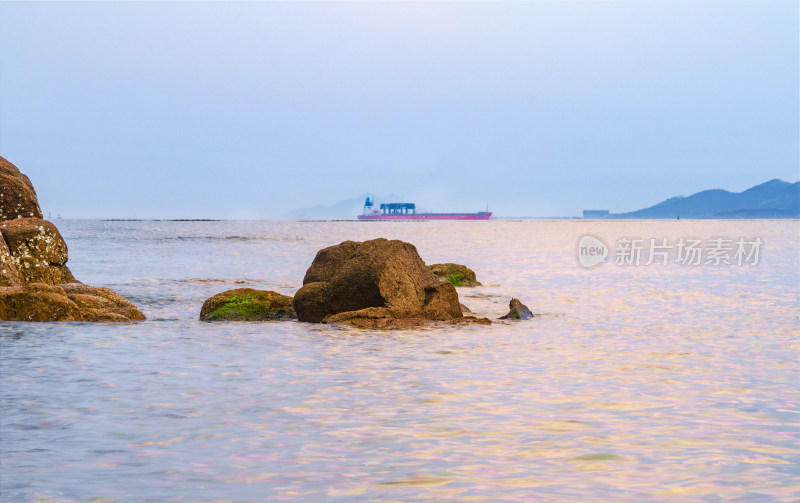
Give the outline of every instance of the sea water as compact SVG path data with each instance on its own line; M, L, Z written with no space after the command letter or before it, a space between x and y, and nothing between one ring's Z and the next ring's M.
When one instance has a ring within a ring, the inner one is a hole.
M508 501L791 501L800 498L800 221L631 221L331 222L233 221L209 222L125 222L56 220L69 246L71 270L84 283L111 288L141 306L149 321L133 324L1 323L0 499L5 502ZM197 320L203 300L218 292L244 286L294 294L318 249L346 240L367 240L379 236L412 242L427 263L456 262L474 268L483 287L458 289L461 301L478 315L498 319L514 296L541 315L532 320L481 326L433 327L404 330L363 330L301 322L202 323ZM682 239L760 242L759 251L739 266L732 250L728 263L646 261L652 239L661 244L675 245ZM588 269L579 264L577 244L583 235L592 235L612 248L606 262ZM624 242L638 239L643 246L641 261L617 265Z

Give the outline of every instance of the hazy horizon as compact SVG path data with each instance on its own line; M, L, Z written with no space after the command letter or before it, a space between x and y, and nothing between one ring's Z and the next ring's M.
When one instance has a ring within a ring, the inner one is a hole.
M365 193L396 194L432 211L479 211L487 205L500 217L571 217L586 209L607 209L614 213L642 209L671 197L716 188L739 192L774 178L794 182L800 179L798 4L792 1L688 2L511 2L492 2L0 3L0 23L7 43L0 45L0 153L32 179L44 213L72 218L280 218L295 209L336 203Z

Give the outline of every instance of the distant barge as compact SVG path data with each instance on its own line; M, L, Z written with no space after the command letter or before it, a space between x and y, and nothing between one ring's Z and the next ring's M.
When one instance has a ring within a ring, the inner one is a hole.
M417 213L415 203L391 203L381 204L379 209L374 209L373 201L368 197L365 202L362 214L357 216L358 220L488 220L491 216L493 212L485 211L473 213Z

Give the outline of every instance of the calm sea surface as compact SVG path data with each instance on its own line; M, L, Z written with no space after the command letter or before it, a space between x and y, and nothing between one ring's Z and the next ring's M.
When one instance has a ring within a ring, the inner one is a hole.
M307 222L239 221L215 222L117 222L56 220L69 246L71 271L83 282L114 289L140 306L150 320L141 324L0 323L0 455L0 499L5 502L502 501L797 501L800 497L800 221L667 221ZM376 237L400 238L416 245L425 262L458 262L473 267L484 287L459 289L460 299L479 315L495 318L506 313L509 299L516 296L542 316L532 321L484 326L375 331L293 322L204 324L196 320L203 300L219 291L245 286L294 294L318 249L347 239L362 240ZM684 265L672 262L622 266L610 262L588 270L577 264L576 244L588 232L615 248L622 237L648 239L762 239L757 265Z

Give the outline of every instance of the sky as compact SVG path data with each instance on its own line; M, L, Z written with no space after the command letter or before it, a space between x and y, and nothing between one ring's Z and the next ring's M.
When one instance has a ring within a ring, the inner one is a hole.
M800 177L799 18L797 0L564 1L399 2L88 2L26 3L0 2L0 153L32 178L44 213L75 218L280 218L293 209L334 203L366 193L395 194L431 211L479 211L488 206L498 216L574 216L584 209L635 210L671 197L717 187L737 192L774 178L795 182Z

